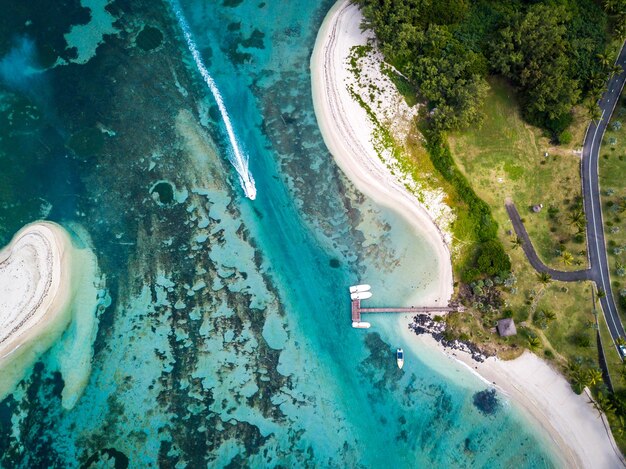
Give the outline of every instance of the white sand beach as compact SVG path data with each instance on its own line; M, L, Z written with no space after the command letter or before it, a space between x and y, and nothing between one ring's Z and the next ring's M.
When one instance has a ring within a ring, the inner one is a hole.
M0 399L6 396L25 375L38 358L60 338L72 320L78 326L73 326L70 336L63 343L64 350L55 351L57 366L64 376L65 386L63 393L64 407L70 407L77 400L90 373L91 350L98 324L95 315L99 297L93 281L98 272L95 258L89 249L78 249L73 246L70 236L61 226L50 222L38 222L26 226L19 231L8 245L0 251L0 374ZM76 353L77 343L81 345L80 353Z
M339 166L358 189L380 204L398 211L414 224L416 233L428 240L438 255L440 286L434 299L448 301L452 293L452 272L448 247L428 213L391 173L381 161L372 143L373 125L364 109L351 96L347 86L351 77L346 60L352 46L366 43L369 36L360 30L361 16L359 9L347 0L340 0L331 9L320 28L311 60L312 87L315 112L325 142ZM417 339L408 329L401 334L408 340L420 340L440 350L450 358L465 364L489 383L493 383L533 421L547 432L566 467L595 468L626 467L615 445L607 425L585 395L576 395L564 377L535 355L528 353L513 361L502 361L492 357L483 363L476 363L468 355L444 350L432 337L421 336Z
M580 395L575 394L567 380L547 363L528 351L515 360L505 361L492 357L481 363L474 361L469 354L455 350L445 349L429 335L422 335L417 339L439 349L450 359L458 361L475 372L523 409L530 419L536 422L547 432L564 463L567 467L588 468L613 468L626 467L626 463L615 443L605 418L594 408L587 391Z
M43 222L26 226L16 234L10 244L0 252L0 363L5 360L23 344L35 338L47 328L50 322L61 320L67 323L68 317L59 318L68 308L70 297L70 265L71 241L65 231L55 224Z
M424 208L418 201L391 173L380 159L372 142L374 127L366 112L352 97L346 85L351 76L346 65L346 59L352 47L366 43L368 36L360 31L361 14L357 7L350 5L347 1L337 3L328 14L319 31L311 60L312 87L313 101L318 124L325 142L338 165L359 190L381 205L402 214L412 225L419 236L429 243L438 260L438 289L422 299L425 303L448 302L453 292L452 270L449 251L437 226Z

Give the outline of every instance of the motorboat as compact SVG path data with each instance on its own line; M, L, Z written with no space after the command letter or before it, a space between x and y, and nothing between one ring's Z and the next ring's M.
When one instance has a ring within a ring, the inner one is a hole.
M349 286L350 293L365 292L369 291L371 288L371 286L366 284L361 284L359 285Z
M354 300L362 300L367 299L372 297L372 294L373 293L365 291L367 292L360 292L352 293L351 295L351 299Z
M396 356L398 368L401 369L403 368L404 362L404 355L403 350L402 348L398 348L396 352Z
M352 322L352 327L355 328L363 329L367 329L371 327L371 324L368 322Z

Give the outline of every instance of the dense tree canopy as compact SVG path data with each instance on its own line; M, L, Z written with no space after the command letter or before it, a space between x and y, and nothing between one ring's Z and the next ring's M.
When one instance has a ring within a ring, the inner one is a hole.
M415 85L418 92L429 104L431 123L436 130L459 129L477 123L481 118L481 105L488 85L485 79L489 73L503 75L515 86L520 95L525 117L531 122L549 129L558 137L569 124L571 109L587 95L598 97L613 63L612 58L605 54L608 26L613 21L616 34L621 34L615 19L626 13L626 0L607 0L604 6L591 0L546 0L501 2L496 0L354 0L361 6L368 26L374 29L386 58Z

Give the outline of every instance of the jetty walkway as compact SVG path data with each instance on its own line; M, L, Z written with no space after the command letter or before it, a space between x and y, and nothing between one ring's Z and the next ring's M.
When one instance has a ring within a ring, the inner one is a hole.
M444 307L442 306L430 306L408 307L399 307L395 308L391 307L361 307L361 299L353 299L351 307L352 317L352 322L361 323L361 315L367 313L433 313L463 311L463 306L452 305Z

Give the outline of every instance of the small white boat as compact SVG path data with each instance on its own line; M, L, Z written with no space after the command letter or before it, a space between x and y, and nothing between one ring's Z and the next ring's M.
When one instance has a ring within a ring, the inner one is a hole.
M396 354L397 364L399 369L402 369L404 364L404 355L403 350L402 348L398 348Z
M365 292L369 291L371 288L371 286L366 284L361 284L359 285L349 286L350 293Z
M352 322L352 327L355 328L363 329L367 329L371 327L371 324L368 322Z
M372 297L372 293L370 292L358 292L356 293L352 293L351 295L351 299L354 300L358 299L361 300L367 299Z

